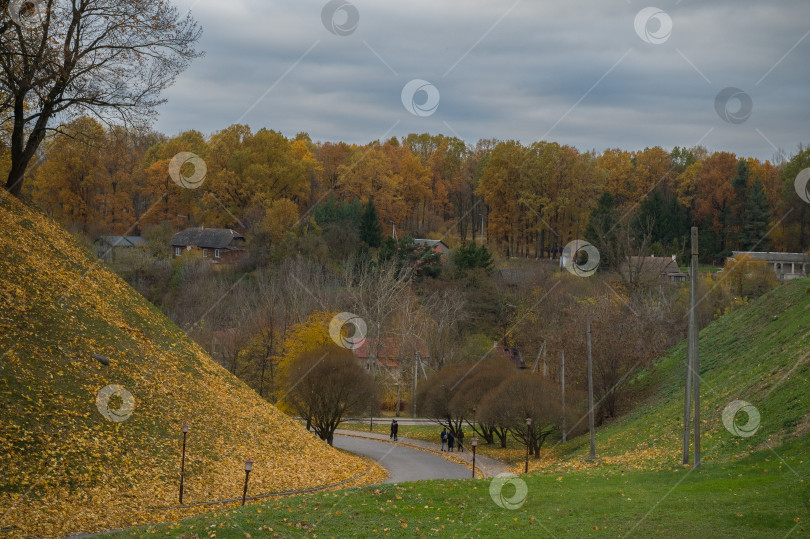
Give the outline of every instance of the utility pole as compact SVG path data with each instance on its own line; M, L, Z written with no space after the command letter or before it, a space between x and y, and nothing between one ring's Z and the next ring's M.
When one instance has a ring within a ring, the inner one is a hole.
M545 343L544 341L543 352L543 377L547 379L547 369L546 354L546 350Z
M544 378L546 376L545 353L546 342L544 341L538 351L532 370L532 375L536 372L539 362L541 355L544 357L544 363L543 368L544 366L543 374Z
M564 350L562 350L561 355L561 384L562 406L562 442L565 443L566 441L566 415L565 402L565 361Z
M691 304L690 305L690 310L688 330L686 367L686 382L684 406L684 425L683 436L682 459L683 464L689 464L690 427L692 371L692 337L693 327L691 321L693 316ZM695 271L690 268L692 274ZM693 281L690 287L694 287Z
M694 394L693 398L694 402L694 467L700 467L701 463L700 440L700 384L699 337L696 314L697 301L698 265L698 227L691 227L691 269L689 335L689 349L691 353L691 365L693 380L692 387Z
M696 312L697 302L698 272L698 227L691 227L691 236L690 281L690 302L687 345L687 361L686 384L684 407L683 460L683 464L688 464L689 458L691 401L694 400L694 449L695 453L694 466L699 467L701 463L700 452L700 403L699 394L700 390L699 341Z
M595 460L595 444L594 421L593 383L592 372L591 332L590 316L588 313L587 318L587 331L586 335L587 351L587 363L589 410L590 449L590 455L588 460Z
M417 350L415 353L414 364L413 387L413 418L416 418L417 414L417 407L416 400L418 377L418 366L419 354Z

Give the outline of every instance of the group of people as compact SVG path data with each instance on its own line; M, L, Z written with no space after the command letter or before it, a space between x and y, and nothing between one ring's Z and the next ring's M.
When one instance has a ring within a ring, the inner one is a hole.
M464 446L463 444L465 435L462 429L460 428L456 431L443 428L440 435L441 441L441 451L453 452L457 446L459 452L464 452ZM390 433L389 438L395 441L398 441L398 422L395 418L391 423L390 428Z
M441 451L453 452L455 446L458 447L459 452L463 452L464 448L463 444L464 438L463 430L460 428L456 431L450 430L449 432L445 427L441 433Z

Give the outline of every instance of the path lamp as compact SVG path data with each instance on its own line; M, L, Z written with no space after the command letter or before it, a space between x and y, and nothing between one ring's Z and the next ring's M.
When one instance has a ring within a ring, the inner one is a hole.
M472 477L474 480L475 476L475 469L476 453L476 449L478 441L477 437L473 436L471 440L473 453L472 468Z
M527 448L526 452L525 473L528 473L529 454L531 435L531 418L527 417L526 419L527 433L526 442Z
M181 467L180 487L179 494L179 502L182 506L183 501L184 483L184 467L186 447L186 440L187 434L189 430L189 425L187 421L182 424L183 440L182 450Z
M242 504L244 506L246 502L246 496L248 487L248 483L249 475L252 470L253 466L253 462L250 458L245 461L245 473L246 473L243 493Z

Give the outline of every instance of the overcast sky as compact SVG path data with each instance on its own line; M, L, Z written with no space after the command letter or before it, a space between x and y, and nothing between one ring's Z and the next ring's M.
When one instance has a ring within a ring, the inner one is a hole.
M663 147L702 145L762 159L772 159L778 148L794 154L798 142L810 143L810 2L804 0L769 2L746 0L663 0L651 5L645 0L405 0L173 0L181 10L189 10L205 29L200 48L205 51L166 93L156 130L172 135L191 128L210 134L235 123L274 129L290 137L304 130L315 141L367 142L423 132L456 136L472 144L483 138L556 141L587 151L617 147L630 150L659 145Z

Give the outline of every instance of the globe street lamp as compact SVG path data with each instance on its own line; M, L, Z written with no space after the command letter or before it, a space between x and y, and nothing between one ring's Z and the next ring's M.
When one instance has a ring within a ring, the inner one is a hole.
M243 493L242 504L244 506L246 502L246 496L248 487L248 483L249 475L252 470L253 466L253 462L250 458L245 461L245 466L244 468L246 473Z
M476 449L478 441L477 437L473 436L471 440L473 452L472 469L472 477L474 480L475 476L475 469L476 453Z
M184 467L186 447L186 440L187 434L189 430L189 425L187 421L182 424L183 440L182 450L181 467L180 487L179 496L179 502L182 506L183 501L184 483Z

